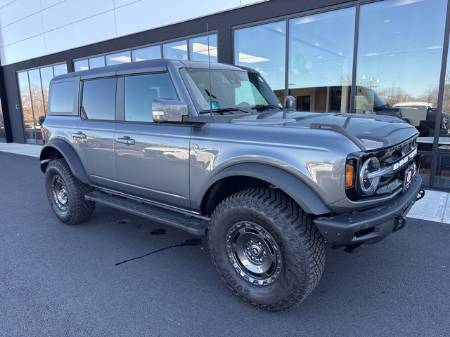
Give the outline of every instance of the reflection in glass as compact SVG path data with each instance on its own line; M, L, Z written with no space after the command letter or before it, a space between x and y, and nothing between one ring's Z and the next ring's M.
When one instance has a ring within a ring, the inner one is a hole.
M128 49L128 51L123 51L107 55L106 56L106 64L109 65L114 65L123 63L127 63L131 62L131 53Z
M190 60L195 61L206 61L217 62L218 55L217 40L217 34L210 34L212 35L205 36L189 39Z
M4 125L3 112L1 103L1 99L0 101L0 142L6 142L5 123Z
M296 98L297 109L303 111L328 112L348 112L349 110L352 75L353 50L354 38L354 24L355 8L350 8L289 20L289 94Z
M34 131L34 122L32 106L31 99L30 89L28 77L28 71L18 72L18 79L22 110L26 141L34 143L36 142Z
M357 72L357 83L359 87L355 103L355 108L357 112L398 115L418 128L422 136L431 136L427 118L428 110L436 108L446 9L446 0L429 0L417 1L391 0L361 6ZM424 16L434 19L423 20Z
M235 49L234 60L235 64L253 68L260 72L275 92L281 101L283 101L285 82L285 69L286 25L285 21L271 23L237 30L235 32L234 51ZM268 47L268 41L270 41L270 47Z
M74 61L74 70L76 71L80 71L89 70L89 63L88 59L81 59L83 60L78 60Z
M54 76L58 76L63 74L67 74L67 64L65 63L60 63L62 64L58 64L54 65Z
M142 48L132 50L132 61L135 62L154 59L158 59L161 58L161 46L159 45L153 45L155 46L150 46Z
M97 120L115 120L115 107L116 85L116 78L102 78L104 79L99 79L84 81L83 85L82 110L88 119Z
M149 122L153 122L152 113L152 108L153 100L158 99L169 99L173 100L177 99L177 94L168 73L162 73L158 74L154 74L134 76L127 76L125 79L125 120L128 121Z
M420 133L418 141L420 151L430 151L432 141L442 54L446 7L446 0L392 0L369 4L361 6L357 70L357 91L355 101L355 108L356 112L395 115L403 119L416 127ZM422 174L427 180L430 170L429 161L424 161L422 168ZM431 18L424 21L424 17Z
M40 69L42 85L43 98L44 102L44 107L45 113L47 113L49 88L50 82L53 77L53 68L54 67L50 66L48 67L44 67Z
M184 60L188 60L187 45L187 41L185 40L163 44L163 56L164 58L173 59Z
M437 163L437 168L435 186L442 188L450 188L450 59L447 55L446 73L444 85L444 90L442 114L439 133L438 146L438 150L437 154L438 158ZM431 145L429 145L429 146L431 150Z
M100 56L98 57L93 57L89 58L89 65L90 69L92 69L100 67L104 67L105 65L105 58L104 56Z
M40 135L41 137L39 130L41 126L39 120L40 117L45 116L44 103L42 92L41 82L40 77L40 73L39 69L35 69L28 72L31 97L32 107L34 118L35 134L36 132L35 138L37 142L41 142Z

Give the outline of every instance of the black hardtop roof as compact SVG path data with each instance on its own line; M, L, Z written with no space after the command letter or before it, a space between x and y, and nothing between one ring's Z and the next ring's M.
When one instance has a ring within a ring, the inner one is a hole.
M92 78L112 75L116 73L126 74L127 73L136 73L148 71L153 71L159 68L166 68L170 65L177 67L205 68L218 69L243 70L236 66L219 63L212 63L196 61L186 61L167 59L155 59L145 61L133 62L96 68L88 70L73 72L57 76L52 80L55 81L77 77L92 77Z

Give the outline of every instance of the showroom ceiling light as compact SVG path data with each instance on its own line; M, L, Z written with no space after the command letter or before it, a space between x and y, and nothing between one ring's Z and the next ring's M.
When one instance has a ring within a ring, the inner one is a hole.
M239 55L239 61L243 63L258 63L263 62L270 61L270 59L258 56L255 56L253 55L240 52Z
M120 56L111 57L110 60L113 61L123 63L127 63L131 62L131 60L130 56L122 55Z

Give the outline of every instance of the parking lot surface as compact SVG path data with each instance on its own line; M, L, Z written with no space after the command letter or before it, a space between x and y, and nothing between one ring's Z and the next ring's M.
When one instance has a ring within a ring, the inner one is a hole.
M69 226L59 223L48 207L37 158L0 153L0 336L298 336L450 336L450 225L410 219L406 228L375 245L362 247L358 252L349 254L340 249L328 248L326 269L318 288L303 304L289 311L276 313L263 312L239 301L226 288L211 266L205 242L180 231L108 208L98 207L90 221L82 225ZM187 240L190 245L181 245Z

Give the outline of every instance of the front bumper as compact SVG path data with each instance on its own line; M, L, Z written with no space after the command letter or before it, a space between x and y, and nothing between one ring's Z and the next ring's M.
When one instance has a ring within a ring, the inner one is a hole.
M391 233L402 228L406 221L405 216L417 199L423 197L422 180L420 176L416 175L408 190L395 197L386 204L369 209L350 213L340 214L328 217L319 217L313 220L315 224L328 243L339 245L350 245L364 243L372 243L382 239Z

